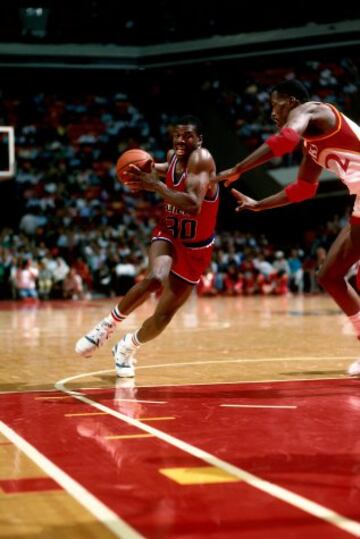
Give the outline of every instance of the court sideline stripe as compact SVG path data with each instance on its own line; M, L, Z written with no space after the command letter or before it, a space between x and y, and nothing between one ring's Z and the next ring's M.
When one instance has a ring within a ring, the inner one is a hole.
M321 505L291 491L262 479L203 450L175 437L123 414L98 402L93 401L84 395L76 394L70 390L68 390L63 386L64 381L60 381L54 385L59 390L71 395L78 400L102 411L107 411L110 415L151 434L169 444L191 455L236 477L250 485L280 500L314 516L326 522L344 530L356 537L360 537L360 523L343 516Z
M114 512L76 481L23 438L7 425L0 420L0 432L24 453L49 476L57 482L69 494L86 509L95 516L98 521L99 521L118 537L122 539L125 537L128 539L143 539L145 538L141 535L124 521Z

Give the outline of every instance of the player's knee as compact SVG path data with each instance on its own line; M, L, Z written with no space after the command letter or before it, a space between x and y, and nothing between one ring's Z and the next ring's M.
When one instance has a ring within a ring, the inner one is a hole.
M148 289L154 292L158 290L164 285L165 277L160 273L151 273L146 277L147 285Z

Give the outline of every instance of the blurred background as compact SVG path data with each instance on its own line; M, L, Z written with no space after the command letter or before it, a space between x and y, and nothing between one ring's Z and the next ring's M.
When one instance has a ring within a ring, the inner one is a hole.
M0 126L15 128L15 173L0 176L0 299L52 300L57 299L81 300L121 295L145 273L150 235L161 206L154 194L132 194L116 180L115 162L125 149L140 147L151 153L157 161L163 161L170 146L172 127L181 114L195 114L204 124L204 144L213 154L219 171L233 165L263 142L275 130L270 118L269 95L272 86L285 79L298 78L306 84L313 99L333 103L356 123L360 123L359 85L360 31L360 6L343 4L331 12L326 5L300 1L244 5L226 0L201 0L189 6L164 0L144 5L111 0L37 1L14 0L0 10ZM217 240L213 261L196 291L201 295L323 294L316 282L316 271L335 237L348 220L353 200L339 180L324 172L316 199L260 214L236 214L234 200L222 186ZM295 179L301 155L294 152L245 175L238 184L242 191L257 199L274 193ZM0 171L9 170L11 163L11 140L7 130L0 131ZM348 277L354 282L358 267L353 267ZM24 282L29 291L23 296Z

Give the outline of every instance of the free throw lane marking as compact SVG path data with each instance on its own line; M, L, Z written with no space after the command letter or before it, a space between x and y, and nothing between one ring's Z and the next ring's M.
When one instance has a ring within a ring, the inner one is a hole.
M50 396L50 395L48 396L34 397L35 400L56 400L69 398L69 396Z
M66 417L73 417L88 416L92 416L107 415L106 412L80 412L78 413L67 413L63 415Z
M275 409L295 409L298 407L294 405L262 405L248 404L221 404L218 406L222 407L231 408L254 408Z
M131 435L110 435L103 437L107 440L112 440L129 439L146 438L150 438L155 436L151 434L133 434Z
M33 446L4 423L0 420L0 432L14 444L24 453L48 475L60 485L77 501L91 513L105 526L113 532L116 537L131 539L145 539L141 535L124 521L115 513L77 482L41 453Z
M138 420L125 415L104 405L92 400L85 396L66 389L64 386L65 380L61 380L55 384L56 389L60 390L72 396L78 400L102 411L106 411L111 415L127 423L153 435L167 443L205 462L210 466L218 468L256 488L280 500L314 516L326 522L344 530L356 537L360 537L360 523L350 519L302 496L291 491L262 479L205 451L166 433L159 430Z
M181 485L209 484L233 482L239 482L239 479L235 476L215 467L209 466L203 466L201 467L171 468L167 468L159 469L159 472Z
M139 418L139 421L155 421L170 420L174 420L175 418L176 417L168 416L166 417L151 417L145 418L147 417Z
M167 404L167 401L158 401L144 400L132 399L114 398L114 402L122 402L139 403L158 404Z

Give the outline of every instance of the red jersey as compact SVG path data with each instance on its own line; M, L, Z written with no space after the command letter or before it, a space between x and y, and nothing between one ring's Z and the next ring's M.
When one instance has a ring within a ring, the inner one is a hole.
M173 260L170 272L193 286L198 283L202 274L210 264L215 236L215 227L219 201L219 188L217 188L216 195L212 198L204 198L200 212L196 215L188 213L165 201L160 225L153 230L152 242L161 240L171 243L173 250ZM175 154L170 162L166 177L166 185L172 190L184 192L187 173L186 169L180 177L176 178L175 169L177 161Z
M310 155L312 159L322 167L329 170L339 177L348 188L351 194L360 195L360 127L351 120L341 113L333 105L327 104L336 115L336 124L332 132L319 137L304 137L304 150Z
M217 189L216 195L212 198L204 198L201 208L200 213L196 215L188 213L167 202L164 203L163 216L161 220L161 228L170 233L173 239L181 241L185 246L192 247L203 247L213 242L214 238L216 221L219 203L219 189ZM170 162L166 177L166 183L167 187L175 191L184 192L186 188L187 169L177 179L175 173L177 158L175 154Z

